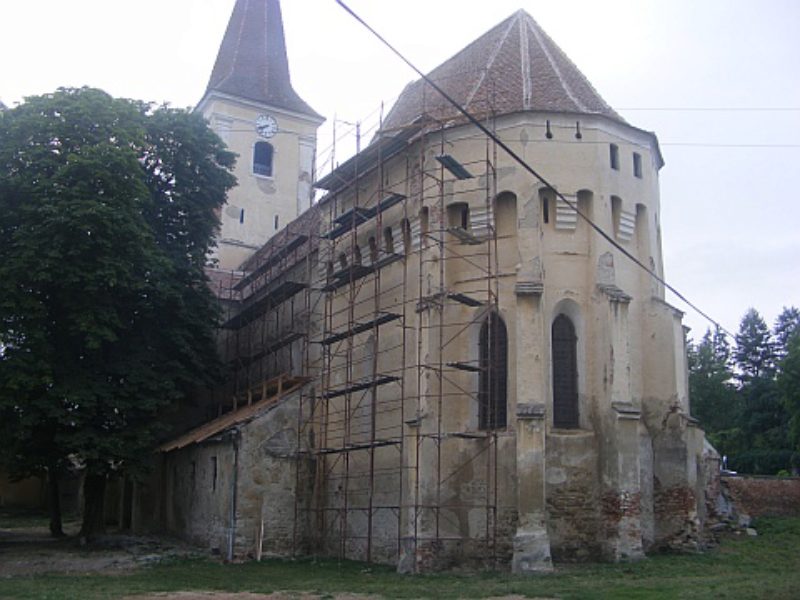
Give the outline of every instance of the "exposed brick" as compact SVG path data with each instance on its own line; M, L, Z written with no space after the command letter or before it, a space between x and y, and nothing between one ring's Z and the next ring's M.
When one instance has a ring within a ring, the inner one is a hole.
M722 478L722 486L726 488L739 512L744 513L752 517L767 516L800 516L800 478L796 477L789 478L749 477L738 476L734 477L726 476Z

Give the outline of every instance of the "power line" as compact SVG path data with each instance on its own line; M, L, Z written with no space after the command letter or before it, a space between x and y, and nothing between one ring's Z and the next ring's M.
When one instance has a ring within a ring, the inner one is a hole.
M713 143L691 142L661 142L660 145L665 146L691 147L710 148L731 148L754 149L766 149L789 148L800 148L800 144L766 143L762 144L758 143Z
M629 107L627 108L617 108L618 111L641 111L664 112L800 112L800 107Z
M585 214L579 210L576 204L567 198L506 144L450 96L410 61L341 0L335 0L341 7L360 23L393 53L418 75L463 116L509 155L516 162L548 188L567 205L603 238L635 264L664 286L690 307L720 330L734 338L733 334L693 303L654 271L644 264L636 257L623 247Z

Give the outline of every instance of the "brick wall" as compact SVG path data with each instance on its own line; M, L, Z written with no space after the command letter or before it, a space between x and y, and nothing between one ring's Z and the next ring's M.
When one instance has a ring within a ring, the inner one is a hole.
M722 476L722 486L727 490L739 513L744 513L752 517L765 516L800 516L800 477L783 478L773 477L741 476Z

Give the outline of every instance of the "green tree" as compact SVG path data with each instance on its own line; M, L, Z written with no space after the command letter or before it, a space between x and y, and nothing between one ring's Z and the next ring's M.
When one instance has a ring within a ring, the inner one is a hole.
M216 215L235 180L230 173L234 158L197 114L112 98L97 89L65 89L29 100L0 117L0 424L5 462L16 477L56 471L69 461L78 459L86 469L83 535L90 537L102 529L105 478L116 469L135 471L144 465L160 431L160 414L186 396L193 386L209 384L218 368L213 340L216 312L203 270L218 222Z
M750 308L743 317L736 338L735 362L739 372L738 377L742 385L746 385L753 380L772 377L775 373L775 361L774 342L770 331L763 317L755 309Z
M724 333L719 329L713 332L709 329L698 344L689 346L689 382L692 414L696 417L712 439L712 443L716 441L715 434L735 428L739 410L733 381L734 377L730 368L731 350ZM719 451L724 452L728 450L718 446Z
M742 435L742 447L732 459L735 468L755 473L772 474L789 466L790 452L788 438L788 415L778 390L776 379L778 363L774 338L761 315L754 309L749 309L742 319L736 338L735 362L738 373L740 402L742 406L738 426Z
M790 338L785 356L781 363L781 370L778 377L778 385L784 405L790 416L790 437L795 451L800 453L800 335L795 335ZM800 466L795 460L794 467Z
M793 336L800 332L800 310L793 306L791 307L784 307L782 311L778 316L775 323L773 331L775 340L776 354L778 361L783 360L786 356L788 352L790 340Z

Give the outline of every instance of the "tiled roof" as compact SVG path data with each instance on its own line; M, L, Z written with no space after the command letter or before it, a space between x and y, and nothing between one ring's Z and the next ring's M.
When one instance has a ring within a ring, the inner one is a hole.
M475 115L504 114L528 110L580 114L600 114L620 122L625 122L600 96L586 78L526 11L519 10L431 72L428 76L459 104ZM459 118L459 113L421 78L407 86L386 118L383 129L388 130L409 125L422 115L445 121Z
M206 94L216 91L251 100L317 118L321 118L294 90L291 83L279 0L237 0L214 66L207 89Z

